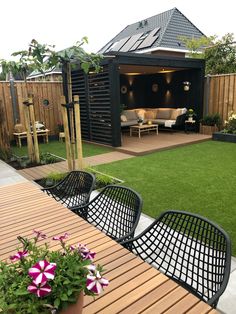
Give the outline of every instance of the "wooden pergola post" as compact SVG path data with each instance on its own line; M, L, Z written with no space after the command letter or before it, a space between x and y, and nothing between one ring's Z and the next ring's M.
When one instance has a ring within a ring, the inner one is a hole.
M66 103L65 96L61 96L61 97L62 115L64 128L65 138L66 147L66 151L68 166L69 171L71 171L73 170L73 166L71 150L71 146L69 129L67 113Z
M75 95L74 98L74 102L75 120L76 140L77 153L78 163L78 169L81 170L83 169L83 163L82 144L81 131L80 114L79 96Z
M31 94L28 98L29 108L29 114L32 126L34 142L33 145L35 160L38 165L40 162L39 151L38 140L36 128L35 121L35 117L33 103L33 98Z
M33 146L33 142L31 134L30 116L29 109L29 100L28 98L23 101L24 108L24 112L25 124L27 136L27 143L28 155L31 163L34 163L35 161L34 151Z

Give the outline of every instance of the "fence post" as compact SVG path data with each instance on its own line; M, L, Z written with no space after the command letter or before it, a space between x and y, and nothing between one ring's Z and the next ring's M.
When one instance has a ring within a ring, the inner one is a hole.
M79 170L82 170L83 166L83 162L82 145L81 131L80 114L79 97L80 96L76 95L74 97L74 101L75 119L76 139L77 149L78 167Z
M10 147L9 134L7 126L7 122L6 115L2 100L0 98L0 157L1 157L5 160L7 160L10 154Z
M202 114L207 115L209 112L209 97L210 81L210 76L208 75L207 74L204 86L204 113Z
M70 136L69 131L68 118L67 114L66 101L64 96L61 96L62 115L63 119L64 131L65 135L66 151L68 166L69 171L74 170L73 167L71 155L71 151Z

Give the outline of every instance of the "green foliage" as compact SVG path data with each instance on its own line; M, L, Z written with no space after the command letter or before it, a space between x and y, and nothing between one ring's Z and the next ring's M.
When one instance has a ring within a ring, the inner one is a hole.
M49 164L57 162L60 160L58 157L48 152L41 152L40 155L40 160L41 164Z
M179 36L179 39L185 44L186 48L190 51L187 55L188 57L195 58L199 58L204 59L204 48L210 45L214 39L215 38L214 36L208 37L203 36L198 38L192 37L190 38L186 36Z
M227 121L225 121L225 126L224 130L221 131L224 133L236 134L236 112L235 114L232 110L230 113Z
M88 290L86 285L87 277L90 273L87 266L92 264L92 260L84 258L77 249L73 249L62 240L59 240L61 245L61 250L50 252L48 242L43 244L37 245L39 237L35 236L31 241L25 238L18 237L22 247L19 251L28 253L28 255L8 264L5 262L0 262L0 312L17 314L28 313L34 314L43 313L51 313L51 310L55 309L59 311L71 304L75 303L80 292L83 291L87 295L94 295L94 293ZM56 267L54 279L47 281L51 288L51 292L47 296L39 297L27 291L28 286L32 283L32 279L28 273L29 269L38 262L45 260L50 263L55 263ZM96 269L102 272L102 267L98 265Z
M45 73L45 71L49 70L56 66L65 64L69 64L73 62L80 62L82 69L87 73L91 67L97 72L100 70L100 63L102 56L98 54L88 53L83 49L83 45L88 42L87 37L83 37L81 41L76 42L76 44L69 48L58 52L54 50L55 46L51 45L44 44L40 44L37 40L33 39L30 44L28 49L19 51L13 53L12 56L20 58L18 61L8 61L1 59L0 64L2 67L2 71L4 75L8 74L10 72L14 75L19 73L23 75L23 76L26 81L26 75L31 71L35 70L41 73Z
M235 73L236 71L236 46L232 43L234 43L234 38L233 34L228 33L219 40L215 41L214 45L210 47L205 50L206 70L206 74L210 74L212 75L216 74L231 73Z
M4 148L1 148L0 146L0 159L6 161L8 161L9 160L11 155L11 151L7 148L8 149Z
M52 172L51 172L45 177L41 179L35 181L43 187L50 187L56 184L62 180L64 179L67 174L68 173L63 173L54 171Z
M222 39L218 39L217 36L204 37L196 38L189 38L185 36L181 36L180 39L190 51L188 54L189 57L196 58L201 58L206 60L206 66L205 70L206 74L215 75L213 74L236 73L236 47L234 44L234 36L231 32L222 37Z
M193 109L191 108L187 110L186 115L187 117L191 117L195 115L195 113Z
M216 114L208 115L204 116L203 119L200 120L201 124L204 125L212 126L216 125L217 127L221 127L220 126L222 122L220 115L217 112Z

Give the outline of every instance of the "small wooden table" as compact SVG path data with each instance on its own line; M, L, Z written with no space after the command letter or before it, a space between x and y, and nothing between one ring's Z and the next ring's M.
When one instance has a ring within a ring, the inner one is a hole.
M17 146L19 146L21 149L22 144L21 146L21 139L26 138L27 138L27 132L21 132L19 133L13 133L14 137L15 137ZM44 130L40 130L36 131L37 133L37 137L40 136L42 136L44 138L44 142L47 143L48 143L48 134L50 130L46 129ZM32 137L33 136L33 132L31 132Z
M134 135L133 134L133 133L137 133L140 139L141 137L141 133L147 132L148 134L150 130L151 131L154 131L152 130L156 131L157 136L158 134L158 125L156 124L144 124L140 125L130 126L130 136Z

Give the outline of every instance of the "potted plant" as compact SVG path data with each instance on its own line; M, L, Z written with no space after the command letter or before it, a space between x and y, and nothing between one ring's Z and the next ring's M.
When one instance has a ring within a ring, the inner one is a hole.
M138 125L142 125L144 120L143 119L139 117L137 121Z
M22 247L11 257L9 262L0 262L0 312L6 313L29 313L33 314L40 313L55 313L72 314L82 313L83 301L83 294L94 296L98 294L102 291L103 287L108 285L108 280L102 277L102 267L93 265L93 260L95 253L91 251L84 244L70 245L66 245L65 241L68 237L67 232L64 235L52 237L52 241L59 241L61 246L61 250L55 251L50 251L48 243L41 244L41 239L46 239L46 235L39 231L34 230L35 237L31 240L19 236L18 238Z
M193 121L193 117L195 114L194 110L190 108L190 109L187 110L186 116L188 117L188 121L191 122Z
M213 135L213 140L218 140L223 141L236 143L236 113L235 113L232 111L229 113L228 120L225 121L225 125L224 129L220 132L214 132Z
M203 117L204 118L200 120L200 133L202 134L211 135L215 132L219 130L221 123L221 118L219 114L217 113L215 114L207 115Z

